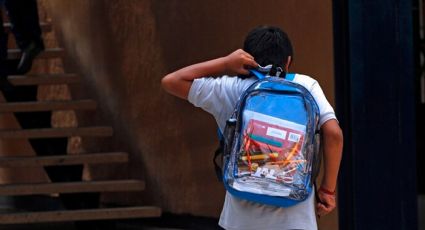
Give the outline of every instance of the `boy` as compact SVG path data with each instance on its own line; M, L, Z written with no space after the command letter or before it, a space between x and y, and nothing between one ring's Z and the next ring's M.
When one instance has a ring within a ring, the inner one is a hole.
M244 50L239 49L227 56L189 66L169 74L162 79L162 87L171 94L186 100L212 114L222 132L227 120L231 115L239 97L256 79L236 77L240 75L247 75L250 68L256 68L260 65L270 67L269 75L275 75L282 71L283 76L289 69L293 55L290 40L280 28L263 26L255 29L248 34L244 43ZM222 228L233 230L240 229L246 230L253 229L317 229L314 204L314 195L310 196L307 200L289 208L270 206L238 199L226 192L225 201L219 223ZM335 116L334 111L326 99L317 81L305 75L296 74L293 81L304 86L312 94L320 109L320 120L319 125L323 135L324 169L324 174L322 182L317 194L320 200L316 207L318 216L326 215L336 207L335 195L336 183L342 152L342 133Z

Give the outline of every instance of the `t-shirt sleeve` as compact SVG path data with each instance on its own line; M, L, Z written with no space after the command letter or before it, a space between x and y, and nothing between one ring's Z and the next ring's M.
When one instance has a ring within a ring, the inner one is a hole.
M311 87L310 92L314 98L315 99L320 111L319 127L320 127L327 121L333 119L337 120L333 107L330 104L326 98L318 82L316 81L315 80Z
M230 117L237 102L240 96L256 79L243 79L233 76L229 76L225 75L217 78L210 77L195 79L193 82L188 95L188 101L197 107L201 108L214 116L221 130L224 130L226 120Z
M207 78L200 78L194 80L190 89L188 97L188 101L194 105L194 106L199 107L215 116L220 113L220 111L223 105L225 89L224 90L225 85L221 79L219 78L205 77Z

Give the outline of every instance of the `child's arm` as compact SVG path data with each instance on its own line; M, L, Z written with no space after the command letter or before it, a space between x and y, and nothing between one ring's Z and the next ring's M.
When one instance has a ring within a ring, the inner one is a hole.
M233 75L244 74L248 74L248 69L257 67L258 65L252 56L243 50L240 49L235 51L227 56L196 64L180 69L165 76L161 82L162 87L169 93L186 100L193 81L195 79L208 76Z
M333 210L336 207L335 194L330 194L335 191L337 182L337 178L341 159L342 156L343 138L342 132L337 121L335 119L331 119L323 124L321 127L323 134L323 148L324 172L323 179L319 190L318 191L318 196L320 200L317 205L317 210L319 217L327 214Z

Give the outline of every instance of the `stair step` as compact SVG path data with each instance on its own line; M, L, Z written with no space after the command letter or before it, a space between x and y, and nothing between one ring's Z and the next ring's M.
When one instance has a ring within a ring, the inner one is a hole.
M86 220L94 220L117 219L142 218L146 218L159 217L161 214L161 209L157 207L151 207L147 206L145 207L135 207L113 208L86 209L80 210L49 211L45 212L32 212L22 213L0 214L0 224L27 224L32 223L55 222L81 221Z
M40 23L40 27L42 31L43 32L48 32L52 31L52 24L50 23L42 22ZM3 23L4 30L6 33L10 33L11 31L11 23Z
M32 74L28 75L14 75L7 77L10 82L10 83L16 86L33 85L45 85L66 84L70 84L77 83L81 80L80 79L77 74Z
M96 101L92 100L77 100L73 101L46 101L26 102L4 103L0 103L0 113L13 112L30 112L43 111L66 110L95 110L97 106Z
M64 49L60 48L47 48L41 53L36 57L39 58L45 58L43 59L52 58L58 58L63 56L64 54ZM8 49L8 59L18 59L21 57L21 53L20 49Z
M121 163L128 162L128 154L123 152L112 152L110 153L91 153L83 154L67 155L45 156L31 156L9 157L0 157L0 167L37 167L59 165L67 165L90 164L96 164L117 163Z
M91 181L71 182L49 183L21 184L12 184L0 185L0 196L9 196L30 195L34 195L49 194L58 193L62 194L67 193L75 193L98 192L107 192L140 191L144 190L145 186L144 181L136 180L112 180L110 181Z
M68 137L74 136L97 137L107 137L113 135L113 129L110 127L79 127L75 128L56 128L34 129L10 130L4 130L0 131L0 138L27 138L31 139L40 138L45 138Z

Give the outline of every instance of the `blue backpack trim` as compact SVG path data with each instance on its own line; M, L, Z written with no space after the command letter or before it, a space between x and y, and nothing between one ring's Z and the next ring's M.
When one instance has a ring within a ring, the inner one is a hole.
M293 73L287 73L285 77L285 79L289 81L293 81L295 77L295 74Z

